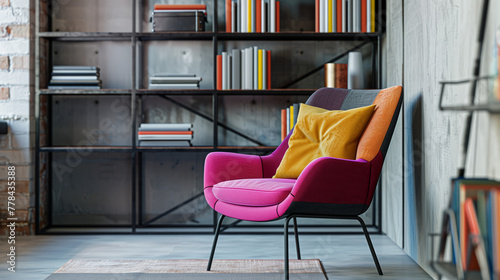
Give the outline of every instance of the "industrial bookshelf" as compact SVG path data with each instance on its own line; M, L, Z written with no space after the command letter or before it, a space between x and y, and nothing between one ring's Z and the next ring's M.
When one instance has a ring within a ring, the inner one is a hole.
M228 109L227 100L247 100L270 109L305 101L321 84L305 88L297 84L320 72L324 63L345 59L349 51L362 50L367 54L372 88L379 88L381 84L381 44L384 26L379 26L376 33L323 33L283 30L278 33L223 33L224 20L221 11L225 1L215 0L207 1L208 32L149 32L148 16L154 3L141 0L119 1L121 14L117 25L111 18L104 19L102 14L113 9L101 3L92 9L98 10L104 5L100 17L84 10L74 20L67 14L69 25L66 32L63 12L72 11L68 6L58 7L56 1L36 0L37 25L36 30L36 170L36 207L35 220L36 232L40 234L81 233L211 233L215 225L215 215L212 211L204 223L158 223L161 219L198 199L203 200L201 184L192 187L198 189L176 199L174 203L167 201L160 211L148 215L148 200L162 195L151 194L151 188L147 189L146 183L151 177L151 162L157 163L154 157L175 158L184 162L194 161L195 171L188 174L199 179L203 174L199 161L212 151L224 151L262 155L270 153L279 143L256 139L252 133L226 121L222 116ZM291 74L292 78L274 83L271 90L215 90L216 75L215 66L216 56L225 48L237 43L250 44L254 42L272 44L331 43L347 45L304 71ZM178 42L188 50L203 43L204 59L210 63L208 75L202 76L206 85L198 90L152 90L145 87L152 52L148 44L169 44ZM191 147L138 147L136 138L138 126L148 112L148 102L154 104L164 102L181 109L201 122L208 141ZM52 90L47 88L51 68L54 64L67 62L58 56L63 56L63 51L86 55L84 59L70 57L69 64L96 65L106 64L108 68L101 67L103 82L109 77L119 81L99 90ZM75 210L63 201L65 189L76 187L106 191L107 199L83 191L73 196L96 196L98 202L117 201L124 213L121 218L107 218L94 223L85 218L85 210L100 205L82 206L77 203L78 214L84 216L81 222L62 223L53 217L54 208L72 215ZM115 135L110 141L86 146L79 145L76 129L91 130L98 126L98 118L112 118L120 129L129 128L127 135ZM86 173L99 167L98 160L110 161L104 167L112 166L113 173L127 174L109 184L110 179L105 176L101 181ZM116 120L112 113L103 113L100 107L118 100L128 109L124 124ZM84 156L81 164L64 173L66 182L59 178L55 167L75 155L85 154L90 151L89 156ZM373 206L371 230L380 233L381 213L380 192ZM254 226L242 222L234 232L270 232L274 225ZM87 111L77 116L71 115L70 109L61 109L66 103L70 107L83 106ZM325 225L305 224L303 228L310 228L312 233L331 232L314 230ZM377 16L385 8L385 1L377 1ZM242 143L227 141L225 134L235 135ZM350 233L350 225L332 225L331 228L346 227L339 232ZM95 21L79 29L78 24L81 19ZM314 1L294 0L283 6L305 2L314 6ZM77 6L86 4L71 1L63 5ZM205 111L192 106L196 102L203 104ZM65 132L64 128L74 125L73 132ZM88 124L84 119L93 119L94 126ZM200 100L191 103L183 100ZM185 184L193 184L193 179Z

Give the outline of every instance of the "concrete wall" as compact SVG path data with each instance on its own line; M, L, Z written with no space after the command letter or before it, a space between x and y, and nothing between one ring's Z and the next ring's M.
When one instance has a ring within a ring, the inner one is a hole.
M31 142L34 130L31 126L34 122L32 113L33 99L33 79L29 69L33 69L34 59L29 55L34 43L29 39L34 35L30 21L30 16L34 11L30 9L30 0L0 0L0 119L8 123L9 129L7 135L0 135L0 206L1 234L5 234L9 229L5 226L7 217L17 217L16 230L19 234L29 234L32 229L33 206L34 202L32 172L33 161L31 155L33 151ZM15 166L16 191L15 196L15 216L8 215L7 206L8 197L7 172L9 166Z
M387 4L387 23L385 67L386 81L387 85L400 84L404 86L405 99L402 114L393 143L389 155L384 173L385 220L384 231L415 260L426 269L430 253L429 233L438 232L442 213L448 204L450 193L450 178L457 175L460 159L460 151L465 118L464 113L438 111L440 86L439 81L448 80L461 80L472 76L482 1L459 0L445 1L423 0L419 1L401 0L389 0ZM482 113L474 116L472 138L466 172L467 176L487 176L498 179L500 175L498 171L498 154L494 155L500 149L499 116L492 116ZM491 0L481 71L482 76L491 73L491 59L493 50L494 30L499 26L498 13L500 6L499 0ZM468 101L468 86L456 86L447 91L445 102L453 104ZM478 99L485 100L487 93L485 85L481 85L478 94Z

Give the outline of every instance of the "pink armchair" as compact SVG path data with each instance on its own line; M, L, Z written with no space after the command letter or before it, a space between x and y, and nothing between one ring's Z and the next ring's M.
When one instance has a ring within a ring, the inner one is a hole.
M288 228L290 220L294 219L294 230L298 258L301 259L296 218L301 217L348 219L357 219L362 227L379 275L383 274L365 225L359 215L367 210L372 200L385 156L399 112L402 100L402 88L398 86L381 90L351 90L331 88L323 88L316 91L308 100L306 104L331 110L344 110L376 104L376 108L359 141L355 160L326 157L319 158L311 162L296 179L271 179L288 147L288 136L272 154L265 156L247 155L223 152L213 152L208 155L205 162L204 185L204 193L209 206L222 215L217 225L207 270L210 270L222 222L226 216L247 221L269 221L284 218L284 241L285 279L289 279L288 266Z

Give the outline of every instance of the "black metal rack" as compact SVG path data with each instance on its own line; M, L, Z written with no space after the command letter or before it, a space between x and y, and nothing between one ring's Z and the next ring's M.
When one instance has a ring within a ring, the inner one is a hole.
M132 0L132 32L50 32L51 19L48 15L47 24L43 29L40 23L43 10L50 9L51 1L36 0L37 29L36 38L37 75L36 86L36 150L35 171L40 172L45 166L49 169L53 153L61 153L84 149L73 146L52 146L50 136L47 140L48 145L41 145L41 117L43 104L47 104L47 119L51 116L50 100L54 97L89 96L122 96L130 100L132 127L132 144L128 146L92 146L93 151L102 152L124 153L130 156L132 163L130 167L132 182L131 188L131 224L110 226L124 230L96 230L95 233L147 233L144 229L157 227L151 223L195 199L190 198L172 207L159 216L144 222L142 210L143 176L142 172L143 154L176 152L203 153L214 151L225 151L264 154L275 149L219 121L219 111L220 99L229 96L293 96L305 99L315 91L311 89L288 89L294 84L322 69L323 64L319 65L300 77L294 79L276 89L266 90L220 90L212 89L190 90L153 90L143 88L138 78L142 76L142 42L167 40L200 41L212 42L212 57L213 67L215 71L216 57L219 52L219 41L335 41L356 42L355 46L325 62L334 62L345 57L348 53L366 46L371 46L373 86L378 89L381 85L381 54L381 42L385 26L381 25L377 33L326 33L304 32L254 33L226 33L218 30L218 0L212 0L213 30L202 32L140 32L140 26L144 12L144 0ZM51 61L51 43L58 42L84 42L111 41L130 42L132 62L131 77L131 88L121 89L79 90L60 90L44 89ZM136 142L138 114L142 111L141 100L146 96L157 96L175 104L213 123L213 145L192 147L138 147ZM53 226L51 221L52 205L51 196L51 176L49 172L42 183L39 175L35 176L36 193L35 226L37 234L57 234L63 232L56 230L62 226ZM200 112L171 98L177 96L199 96L212 97L212 116ZM221 128L232 132L257 145L255 146L219 146L218 132ZM49 193L47 209L47 226L41 227L41 184L47 184ZM376 232L381 233L381 194L379 189L378 198L374 204L374 214L372 227ZM380 17L377 21L384 23L382 10L385 6L385 1L378 1L376 14ZM76 225L62 228L90 228L99 225ZM48 65L43 65L39 59L46 54ZM202 232L213 233L215 223ZM176 231L171 233L192 233L188 231ZM212 77L216 81L216 70ZM44 53L43 48L47 46L48 50ZM201 195L196 193L195 198ZM84 231L76 232L89 233Z

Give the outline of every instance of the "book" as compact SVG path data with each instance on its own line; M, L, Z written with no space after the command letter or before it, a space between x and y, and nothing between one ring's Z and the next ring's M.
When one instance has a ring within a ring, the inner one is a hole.
M188 147L192 146L190 142L191 141L181 140L140 140L139 142L139 146L142 147Z
M101 89L101 86L95 86L87 85L89 86L81 85L63 85L65 86L57 85L48 85L48 89L69 89L67 90L74 89Z
M280 32L280 1L276 1L276 28L275 32Z
M222 52L222 90L226 90L229 89L228 86L228 71L227 67L228 61L228 57L226 52Z
M138 140L192 140L193 136L194 135L183 135L173 134L171 135L138 135Z
M226 0L225 8L226 28L226 32L232 32L232 5L233 1L231 0Z
M199 86L196 84L151 84L151 82L148 86L149 89L191 89L189 90L195 89L199 89Z
M289 108L290 120L290 130L293 129L294 125L295 125L294 112L294 107L292 104Z
M263 51L264 50L260 49L258 51L257 61L258 59L258 64L257 71L258 71L257 75L258 79L257 78L258 89L260 90L264 89L263 86L263 61Z
M217 55L216 60L216 68L217 74L216 89L218 90L222 90L222 55Z
M281 112L281 141L283 142L287 135L286 118L286 113L287 113L286 109L282 109Z
M267 64L266 75L267 73L267 81L266 86L267 84L267 89L271 89L271 52L270 50L266 50L267 56L266 60Z
M343 18L345 18L345 16L343 14L343 6L344 8L343 0L336 0L336 10L337 14L336 17L337 21L336 25L337 27L336 32L343 32Z
M232 69L233 69L232 74L232 88L235 89L241 89L241 51L237 49L233 49L232 52L232 64L233 62Z
M99 71L99 67L93 66L80 66L74 65L66 66L56 65L58 66L53 66L53 70L60 70L79 71L87 71L91 70L95 71Z
M267 84L267 65L268 67L267 58L267 52L266 50L262 50L262 89L268 89Z
M293 103L293 114L294 126L297 123L299 110L300 108L300 103Z
M72 80L57 80L51 79L50 82L50 84L59 85L100 85L102 81L98 80L82 80L78 79Z
M99 76L100 72L99 70L66 70L60 69L62 70L53 70L51 74L52 75L57 75L62 76L66 75L75 76L79 76L92 75Z
M370 1L368 0L360 0L361 2L361 32L367 32L367 22L368 18L367 13L367 1Z
M141 123L139 129L139 131L185 131L189 130L193 128L193 124L189 123Z
M332 10L333 4L333 0L327 0L327 7L326 5L327 12L327 16L328 20L327 25L327 32L333 32L332 25L333 27L333 13L332 15L333 9Z
M155 4L154 6L154 10L206 10L206 5L202 4L190 4L186 5L182 4Z
M341 32L348 32L348 22L347 17L348 13L347 0L337 0L342 2L342 28Z
M163 131L157 130L159 131L138 131L138 135L192 135L193 133L194 132L190 130L180 131Z
M270 5L269 12L269 20L270 24L269 32L276 32L276 0L269 0L269 7Z
M267 3L264 1L266 0L262 0L261 3L261 32L266 32L268 31L267 26Z
M93 80L95 81L99 80L99 77L95 75L79 75L75 76L67 75L53 75L52 78L52 80Z
M253 77L252 81L253 85L252 88L255 89L259 89L258 84L258 76L259 78L258 71L258 65L259 61L258 54L258 48L259 47L255 46L253 48L253 68L252 66L253 72Z
M367 1L371 1L371 10L370 15L371 13L370 19L371 23L370 26L371 28L369 32L374 32L376 31L375 26L375 15L376 1L374 0L369 0Z
M203 79L200 77L166 77L158 76L154 76L149 78L150 79L150 83L154 84L169 83L179 83L198 84Z
M352 4L352 14L351 12L352 18L352 32L361 32L361 0L351 0Z
M237 27L237 11L238 7L236 1L232 1L231 4L231 32L235 32L238 30Z
M315 0L315 31L316 33L321 32L323 32L321 25L322 24L321 19L322 21L322 16L320 16L320 11L323 11L323 9L321 8L324 2L322 1L324 0Z

